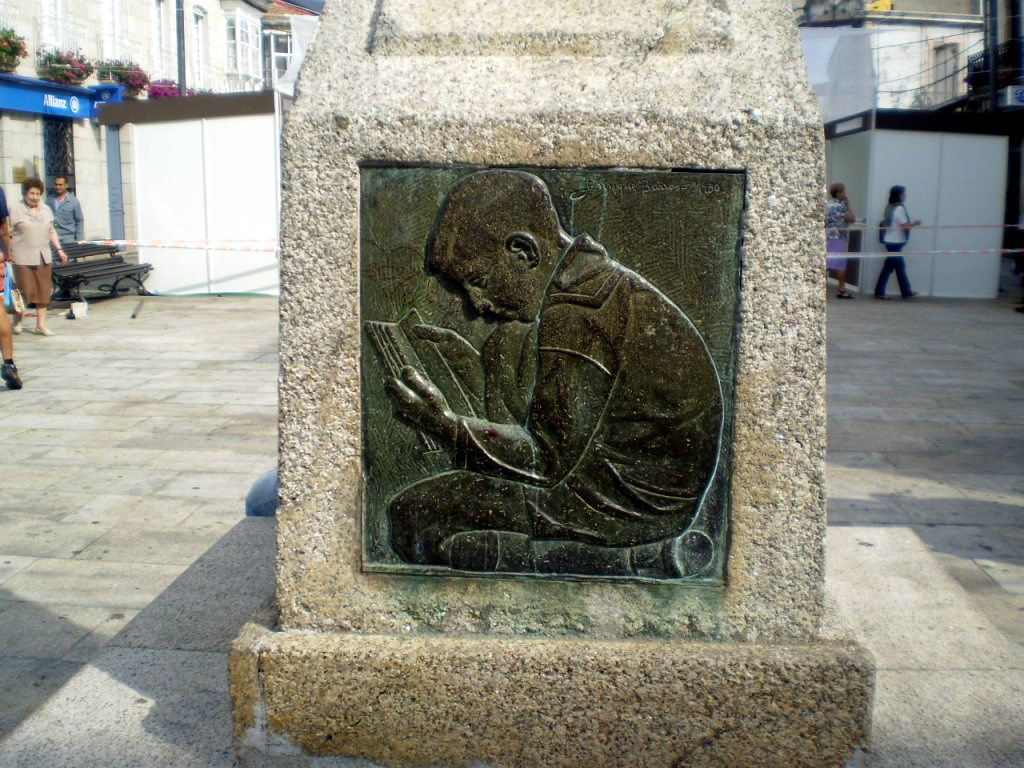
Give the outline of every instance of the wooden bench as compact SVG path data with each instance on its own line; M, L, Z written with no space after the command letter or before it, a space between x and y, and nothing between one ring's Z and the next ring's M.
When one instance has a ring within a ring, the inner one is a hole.
M107 297L130 291L132 282L139 295L150 295L142 283L152 268L151 264L127 262L116 246L84 244L69 244L62 247L69 260L65 265L54 260L52 277L54 288L52 301L82 301L81 292L84 286L90 286L91 291ZM122 280L130 284L121 288Z

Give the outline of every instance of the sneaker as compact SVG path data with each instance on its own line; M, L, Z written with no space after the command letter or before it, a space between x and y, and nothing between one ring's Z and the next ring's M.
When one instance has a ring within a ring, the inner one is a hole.
M902 296L903 299L911 299L919 295L917 291L913 291L910 293Z
M12 332L17 335L22 333L22 322L20 320L13 324L12 328Z
M53 331L48 328L44 329L41 329L37 327L34 332L37 335L45 336L50 337L56 335Z
M18 390L22 388L22 384L16 366L12 363L4 363L0 369L0 375L10 390Z

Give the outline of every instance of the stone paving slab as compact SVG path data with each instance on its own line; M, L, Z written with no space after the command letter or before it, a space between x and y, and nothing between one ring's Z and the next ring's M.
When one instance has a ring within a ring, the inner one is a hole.
M5 768L133 768L144 766L164 766L178 768L229 768L234 765L225 656L221 653L107 647L51 698L47 705L0 744L0 764Z
M874 654L878 669L991 670L1012 670L1024 679L1024 647L1007 638L979 612L971 608L968 594L941 566L918 535L908 527L832 527L828 533L827 581L831 595L855 628L855 635ZM1019 723L1024 734L1024 718Z
M874 745L864 768L1018 768L1024 764L1024 741L1020 738L1024 725L1024 674L1009 675L1002 671L966 670L880 670L876 677L876 698L872 739Z

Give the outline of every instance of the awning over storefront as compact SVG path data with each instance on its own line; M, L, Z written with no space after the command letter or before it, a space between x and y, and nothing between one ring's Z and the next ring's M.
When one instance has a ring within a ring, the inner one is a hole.
M117 85L106 85L87 87L70 86L42 80L14 75L0 74L0 111L17 111L71 119L95 119L98 115L98 105L121 101L121 87Z

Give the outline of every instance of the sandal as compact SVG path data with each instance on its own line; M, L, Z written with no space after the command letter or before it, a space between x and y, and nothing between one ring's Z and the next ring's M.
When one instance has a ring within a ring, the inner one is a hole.
M840 299L854 299L855 297L848 291L843 291L837 292L836 297Z

